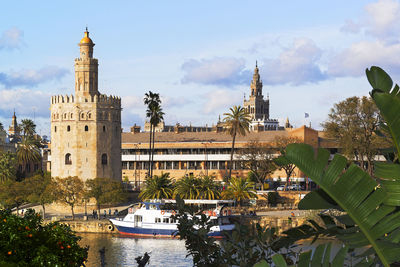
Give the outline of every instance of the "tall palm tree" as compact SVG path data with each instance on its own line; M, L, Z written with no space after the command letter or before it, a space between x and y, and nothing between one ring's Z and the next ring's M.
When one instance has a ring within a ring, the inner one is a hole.
M18 163L24 166L27 164L40 162L41 158L40 150L39 149L37 145L37 142L32 138L24 137L22 140L18 145L16 153L17 155L17 159Z
M246 179L239 177L233 177L229 180L229 184L226 190L222 192L222 197L225 199L234 199L239 202L239 207L240 205L244 199L247 199L256 197L256 192L254 188L254 183L249 180L250 179Z
M145 183L145 189L138 195L142 199L154 199L171 198L173 191L173 185L169 177L169 173L164 173L159 176L157 175L152 176L154 177L147 177Z
M145 94L144 103L147 107L146 113L146 117L149 118L150 123L149 154L149 167L148 176L152 177L153 162L152 161L153 159L154 147L155 127L163 120L163 116L164 114L162 111L161 106L161 102L159 94L149 91L149 92Z
M195 177L191 175L190 176L186 176L182 178L178 181L176 183L174 192L174 196L175 198L178 194L182 199L196 199L199 197L200 193L200 180Z
M202 199L208 199L212 200L215 199L219 199L220 195L220 191L217 184L212 176L204 176L200 178L199 179L200 183L199 184L199 198Z
M233 157L234 151L235 141L237 134L244 136L249 132L249 128L251 119L247 111L243 107L239 106L234 106L230 109L230 113L224 113L223 115L225 116L223 120L226 129L232 137L232 145L230 161L229 168L229 172L228 179L231 178L232 167L233 163Z
M22 119L21 122L20 127L23 132L23 136L25 137L30 136L30 137L34 135L36 132L36 124L32 121L34 120L28 119Z

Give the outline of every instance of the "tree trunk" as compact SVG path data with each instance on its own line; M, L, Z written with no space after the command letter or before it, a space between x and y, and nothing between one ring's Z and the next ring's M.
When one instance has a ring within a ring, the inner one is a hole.
M73 222L75 219L74 208L72 204L71 206L72 218Z
M149 145L149 158L148 175L146 176L150 177L151 173L150 174L151 170L151 156L152 140L152 124L150 124L150 136L149 140L150 138Z
M43 221L45 218L45 204L42 204L43 216Z
M154 160L154 153L155 137L155 127L154 125L153 129L152 146L152 157L151 162L152 160L151 173L151 177L153 176Z
M230 161L229 172L228 179L232 178L231 177L232 168L233 162L234 146L235 144L236 132L234 132L232 143L231 156ZM226 182L228 182L227 180Z

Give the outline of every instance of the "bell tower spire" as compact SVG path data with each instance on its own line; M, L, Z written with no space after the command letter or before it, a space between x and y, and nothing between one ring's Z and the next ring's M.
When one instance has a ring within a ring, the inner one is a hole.
M84 36L81 40L78 45L80 48L80 57L75 60L75 95L78 100L80 96L81 97L85 98L99 94L98 89L98 60L93 57L93 48L95 45L89 36L89 32L86 26L86 31L84 32Z
M259 71L257 61L256 62L256 66L254 70L253 79L251 82L251 87L250 85L251 91L251 96L262 96L262 86L263 88L262 82L260 79Z

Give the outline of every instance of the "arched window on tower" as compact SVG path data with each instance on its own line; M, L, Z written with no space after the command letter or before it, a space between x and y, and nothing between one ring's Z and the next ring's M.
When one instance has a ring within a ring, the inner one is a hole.
M91 113L89 113L88 116L89 119L91 119Z
M70 132L70 125L68 125L67 128L67 132Z
M106 126L103 125L103 132L106 132Z
M89 126L85 125L85 128L84 128L86 132L90 129L87 127Z
M104 153L103 155L102 153L101 160L102 165L107 165L108 161L107 156L108 155Z
M84 113L82 113L81 116L82 119L84 119Z
M65 156L65 165L71 165L72 163L71 154L69 153L68 152Z

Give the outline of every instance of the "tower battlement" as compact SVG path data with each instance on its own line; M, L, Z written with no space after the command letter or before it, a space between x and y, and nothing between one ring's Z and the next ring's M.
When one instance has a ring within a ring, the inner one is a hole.
M51 97L51 104L68 103L104 103L112 105L120 106L121 104L121 98L116 96L110 95L108 96L104 94L102 94L91 96L86 97L78 96L78 98L71 94L72 95L56 95Z

